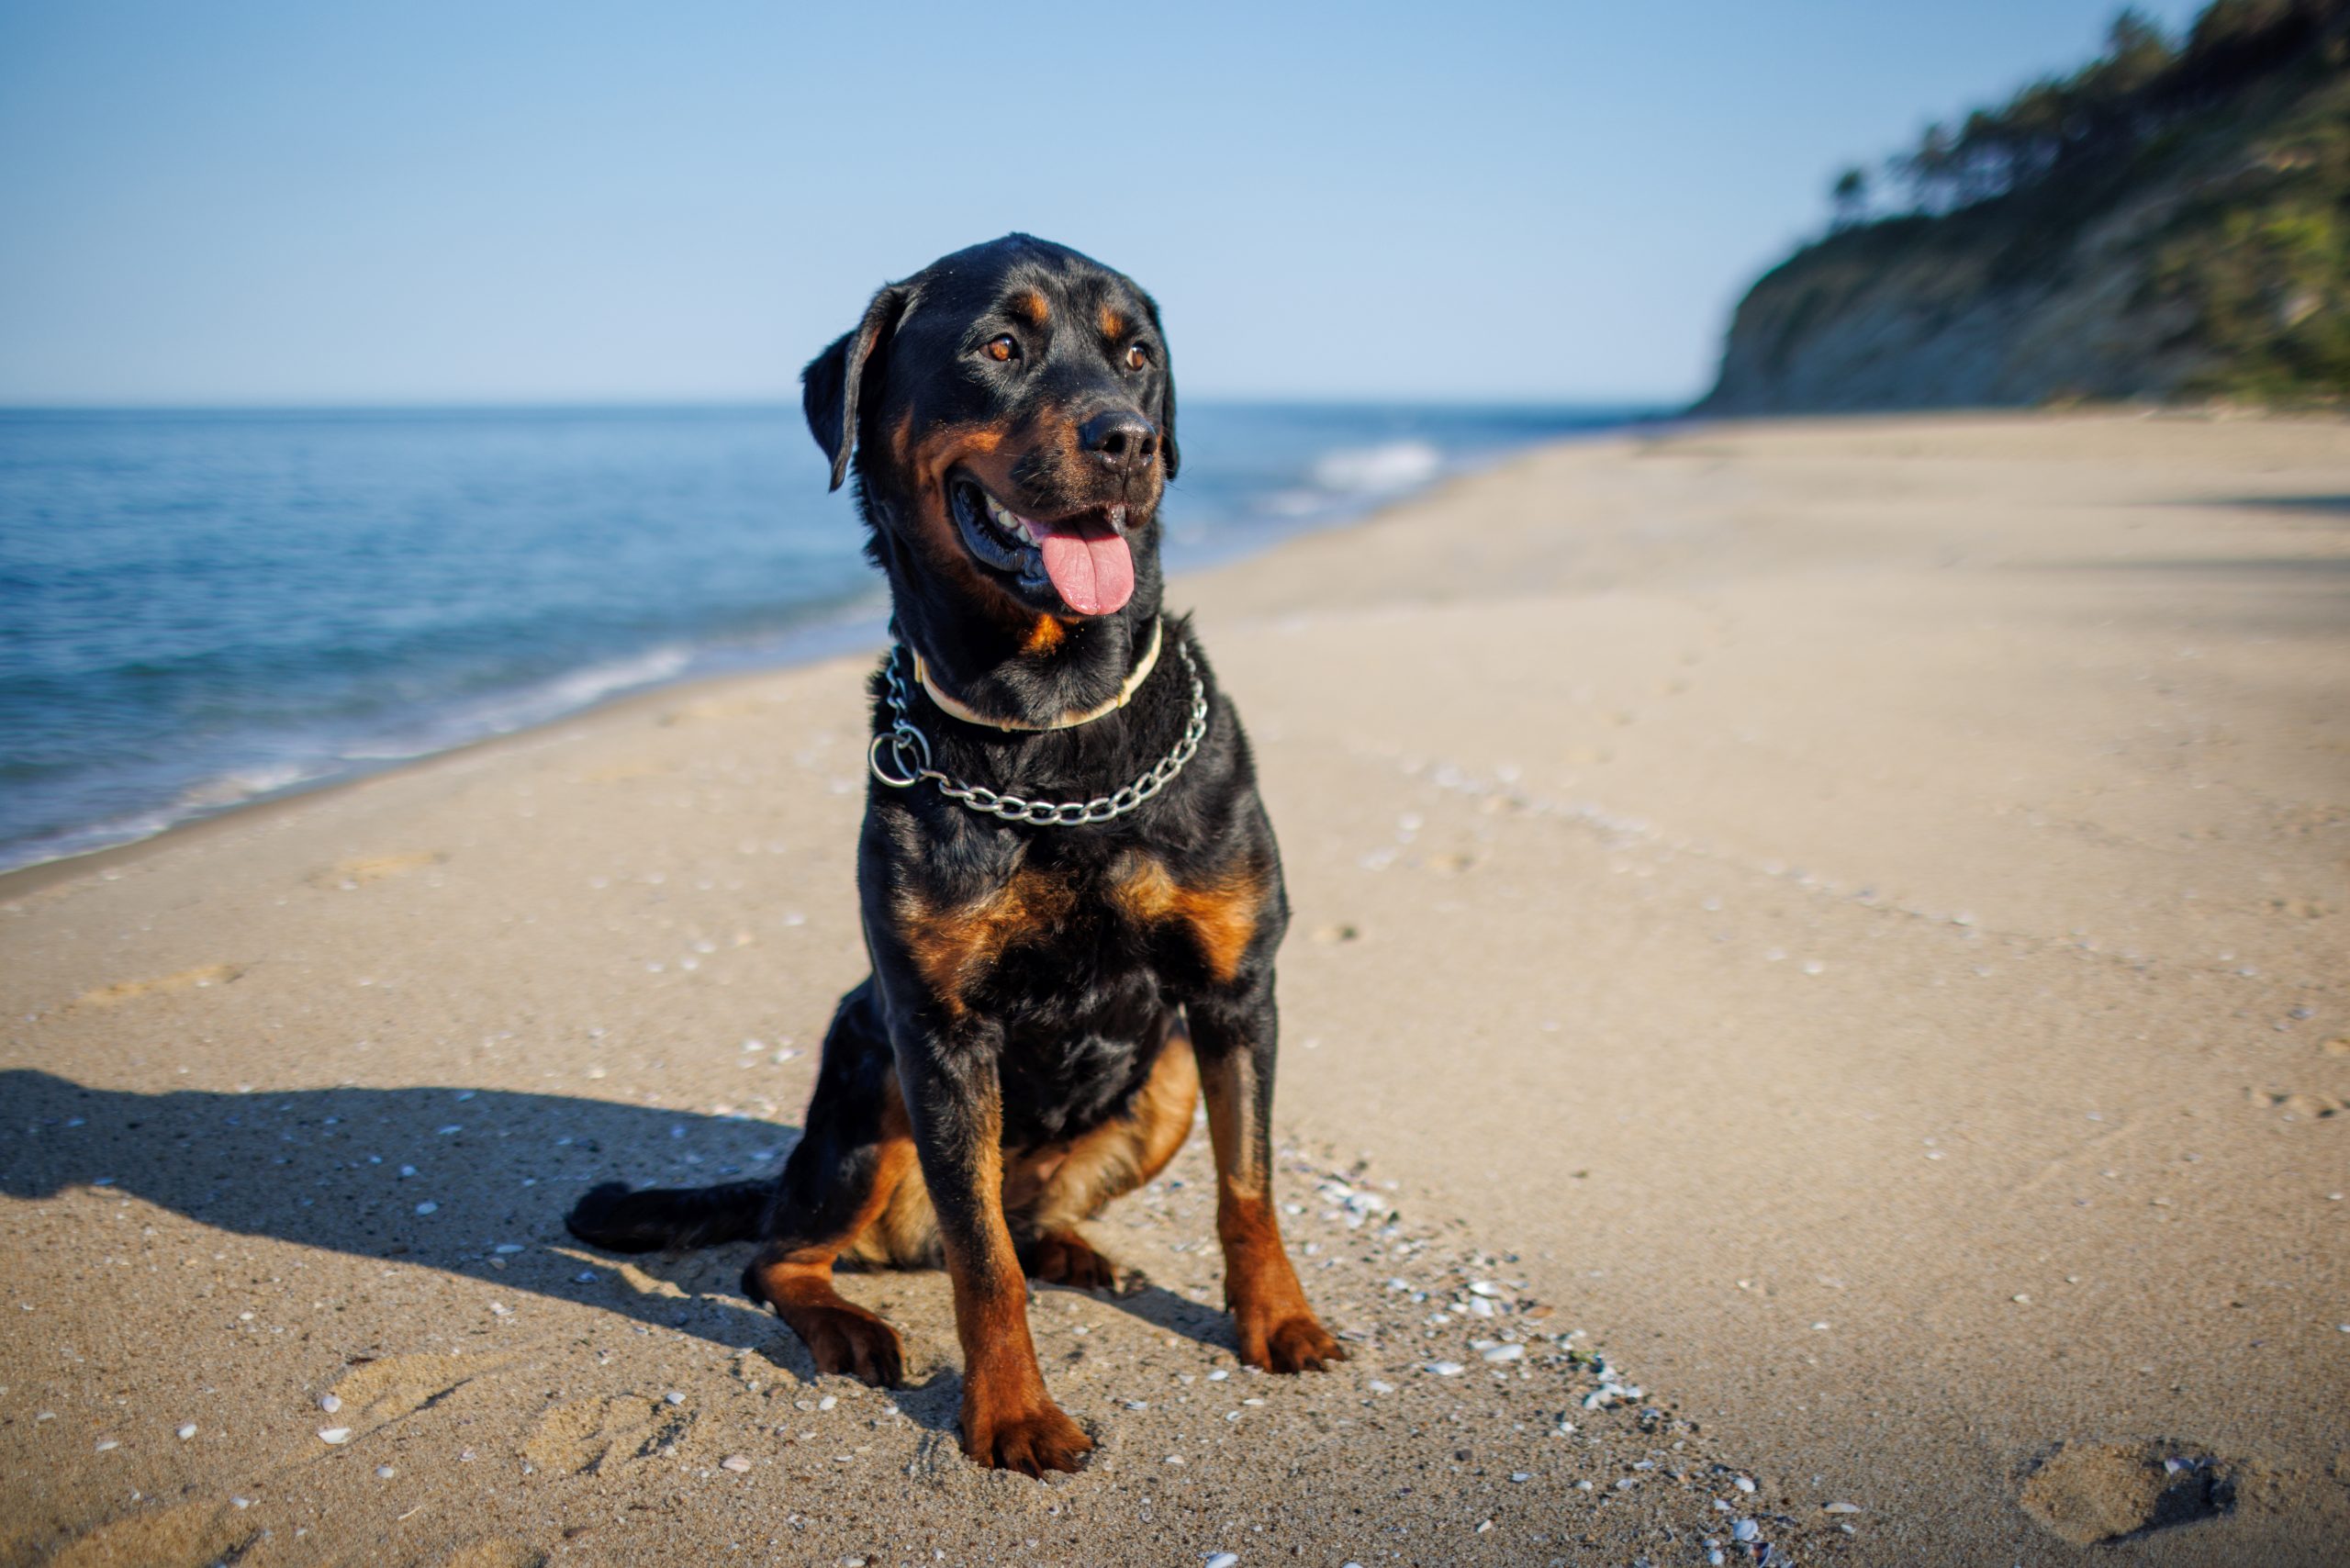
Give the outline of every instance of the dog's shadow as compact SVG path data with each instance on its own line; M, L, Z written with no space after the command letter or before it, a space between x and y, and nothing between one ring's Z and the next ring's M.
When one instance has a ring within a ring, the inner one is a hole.
M130 1194L216 1228L476 1278L500 1288L604 1308L633 1320L640 1334L672 1329L734 1349L750 1347L806 1383L817 1374L796 1336L736 1288L749 1246L621 1259L581 1245L562 1226L571 1204L598 1181L687 1186L774 1171L799 1137L797 1129L755 1119L655 1109L559 1095L451 1088L139 1092L92 1088L36 1070L0 1070L0 1193L32 1201L84 1187ZM1233 1341L1225 1315L1158 1286L1104 1299L1162 1330L1228 1350ZM952 1428L958 1379L945 1370L901 1392L901 1407L924 1425Z

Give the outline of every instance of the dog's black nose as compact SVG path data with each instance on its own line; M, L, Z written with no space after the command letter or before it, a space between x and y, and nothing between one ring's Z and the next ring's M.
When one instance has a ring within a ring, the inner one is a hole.
M1158 433L1153 423L1131 409L1106 411L1086 420L1080 428L1079 436L1086 452L1113 469L1130 470L1145 467L1154 460L1158 447Z

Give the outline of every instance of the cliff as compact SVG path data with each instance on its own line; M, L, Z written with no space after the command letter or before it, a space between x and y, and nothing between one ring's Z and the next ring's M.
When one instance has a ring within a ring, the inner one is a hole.
M2039 84L1998 111L1977 111L1956 138L1930 131L1923 148L1892 165L1926 201L1942 207L1844 226L1799 252L1755 283L1734 314L1717 384L1693 412L1733 414L2029 405L2058 400L2228 398L2267 402L2338 402L2350 396L2350 53L2341 5L2215 6L2182 50L2154 42L2161 55L2117 87L2113 56L2061 83ZM2053 126L2031 140L2018 125ZM2102 95L2093 115L2079 99Z

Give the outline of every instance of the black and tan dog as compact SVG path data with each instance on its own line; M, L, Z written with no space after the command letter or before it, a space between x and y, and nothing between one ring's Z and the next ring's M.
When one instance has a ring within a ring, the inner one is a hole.
M1026 1278L1094 1288L1115 1274L1075 1226L1158 1171L1184 1141L1203 1087L1218 1178L1218 1224L1240 1359L1277 1372L1317 1369L1345 1355L1309 1308L1281 1240L1269 1190L1276 1035L1274 955L1288 916L1280 863L1243 733L1184 622L1161 620L1158 503L1177 468L1175 397L1156 305L1129 280L1066 248L1016 234L950 255L875 296L861 322L805 370L805 414L839 484L854 467L872 554L888 577L900 643L874 682L875 741L857 876L871 976L843 998L827 1036L804 1133L778 1180L688 1191L594 1190L569 1217L580 1238L619 1251L763 1239L744 1282L801 1337L820 1370L896 1384L902 1354L894 1330L834 1291L834 1260L947 1267L965 1363L960 1428L971 1459L1033 1473L1075 1468L1092 1442L1046 1393L1025 1318Z

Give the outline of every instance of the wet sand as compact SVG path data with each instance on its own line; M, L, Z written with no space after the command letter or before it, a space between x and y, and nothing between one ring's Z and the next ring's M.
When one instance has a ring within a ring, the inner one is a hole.
M891 1396L811 1378L797 1341L733 1293L744 1249L621 1264L571 1245L559 1215L591 1180L682 1181L771 1169L791 1139L832 1000L863 973L850 879L863 744L859 659L686 688L115 853L0 879L0 1169L12 1333L0 1342L0 1560L86 1563L634 1562L1704 1562L1708 1549L1863 1563L2335 1562L2350 1518L2350 425L2089 414L1720 426L1543 452L1381 516L1176 585L1252 729L1298 914L1283 963L1282 1188L1307 1288L1356 1358L1328 1376L1274 1380L1234 1368L1221 1316L1203 1137L1095 1234L1152 1283L1118 1300L1043 1289L1031 1310L1050 1385L1102 1445L1086 1473L1043 1484L971 1471L955 1451L956 1350L942 1275L857 1275L845 1286L907 1333L912 1386Z

